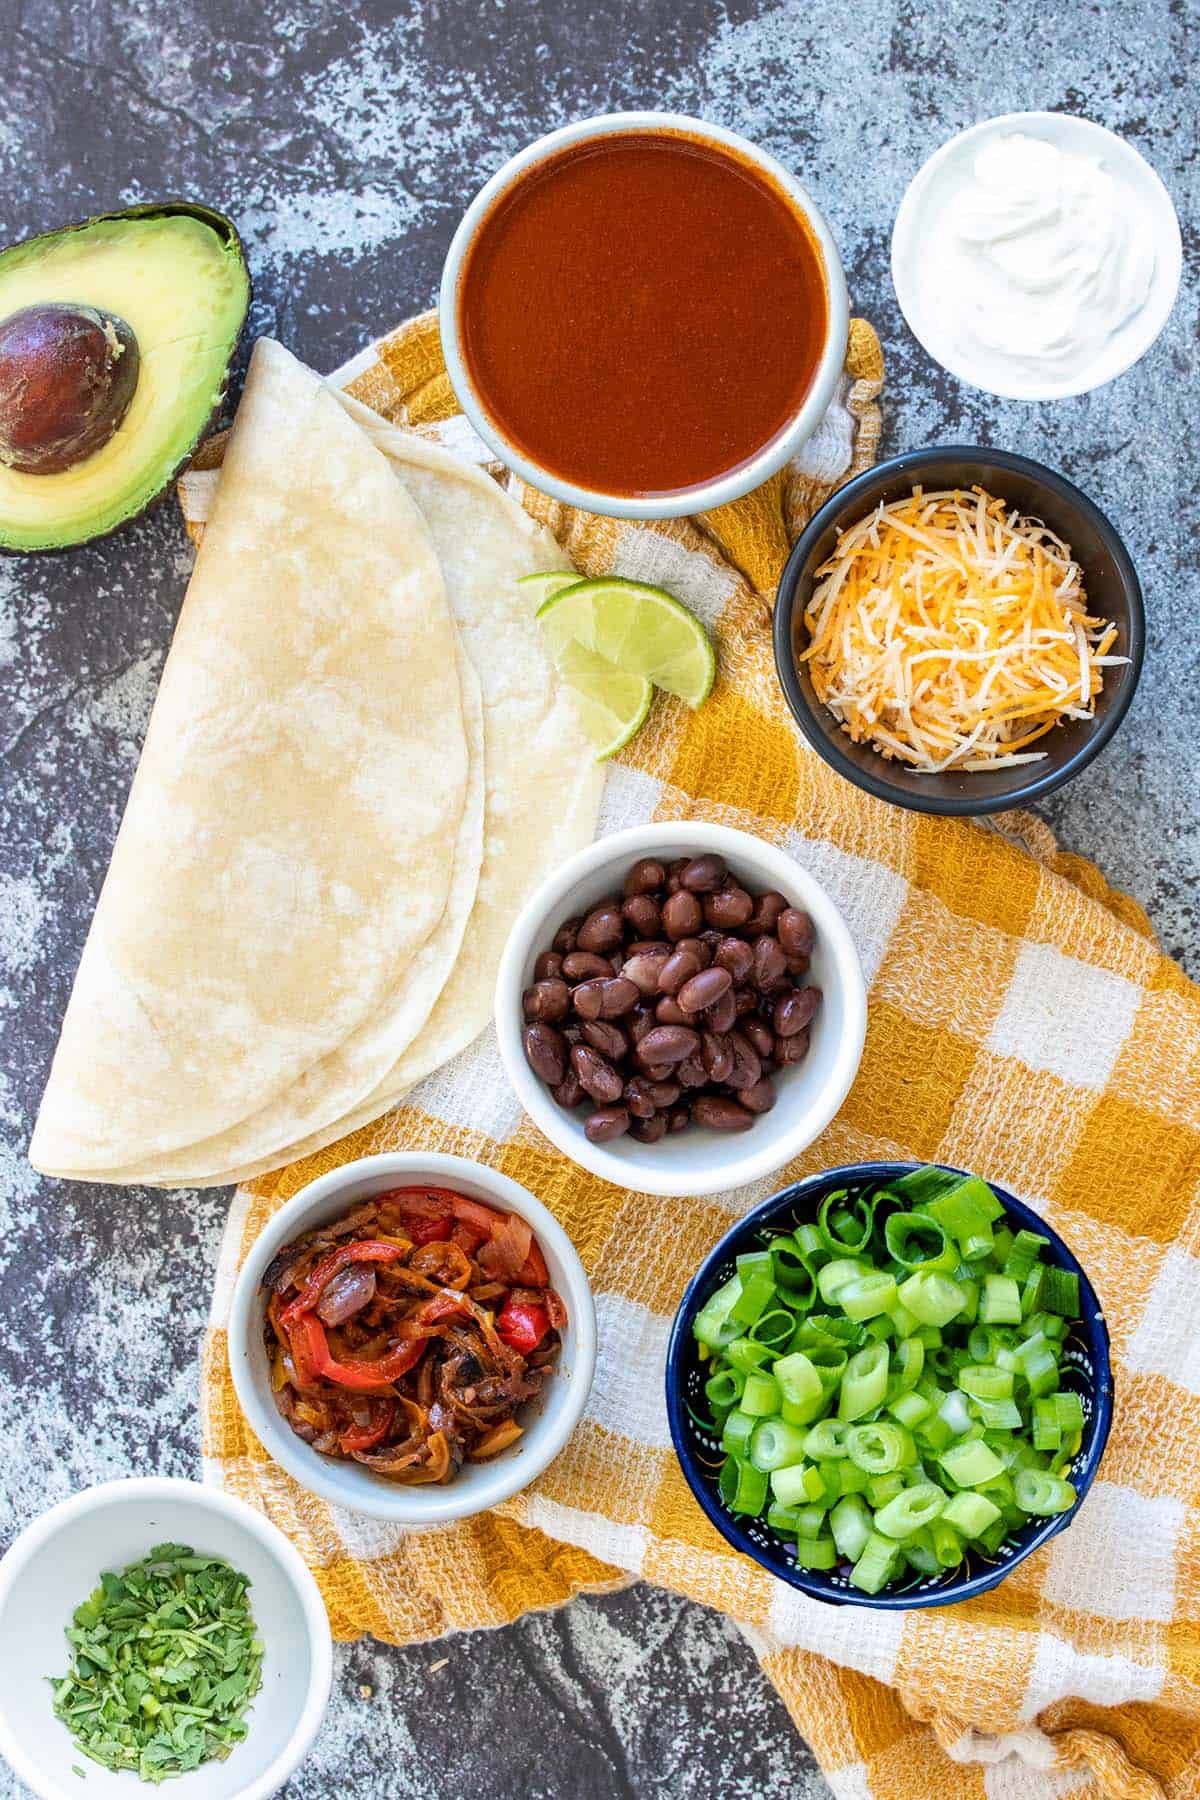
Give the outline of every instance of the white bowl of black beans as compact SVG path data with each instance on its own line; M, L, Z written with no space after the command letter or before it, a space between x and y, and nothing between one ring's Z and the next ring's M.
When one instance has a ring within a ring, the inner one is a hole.
M498 973L495 1014L502 1058L513 1088L536 1124L560 1150L593 1173L626 1188L653 1194L700 1195L733 1189L778 1171L817 1137L845 1100L861 1059L866 1023L865 984L854 943L838 908L814 877L774 845L725 826L695 820L641 826L607 836L564 864L531 898L512 929Z

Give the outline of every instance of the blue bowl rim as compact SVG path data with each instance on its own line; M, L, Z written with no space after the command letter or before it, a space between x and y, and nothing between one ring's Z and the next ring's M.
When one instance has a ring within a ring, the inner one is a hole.
M791 550L778 584L772 631L777 675L795 722L812 748L838 773L873 796L909 810L943 816L979 816L1028 805L1065 784L1093 760L1114 736L1133 702L1144 663L1146 628L1144 600L1136 570L1123 540L1105 513L1065 476L1029 457L988 446L950 443L909 450L872 466L835 491L813 516ZM930 463L949 460L988 462L1039 483L1082 514L1109 548L1129 609L1128 636L1129 675L1115 701L1071 755L1047 770L1019 780L1004 794L990 797L939 792L933 775L927 795L918 796L890 781L884 757L875 757L878 768L862 769L839 743L840 729L824 730L797 677L792 647L792 626L798 581L820 535L854 509L862 495L882 480L920 474Z
M795 1567L786 1573L767 1567L750 1539L695 1470L686 1437L687 1425L683 1396L682 1359L690 1344L691 1321L714 1283L713 1271L728 1255L732 1246L784 1210L833 1186L885 1180L931 1165L962 1176L971 1173L946 1163L879 1161L843 1165L810 1175L768 1197L731 1226L705 1258L685 1290L675 1314L668 1343L665 1380L668 1420L674 1451L690 1490L712 1524L735 1549L748 1556L769 1574L821 1602L900 1611L957 1603L993 1588L1030 1555L1073 1522L1095 1478L1107 1444L1113 1413L1113 1385L1109 1336L1104 1313L1088 1275L1064 1241L1042 1217L993 1180L987 1183L1022 1227L1049 1236L1052 1250L1080 1277L1082 1315L1099 1355L1090 1435L1073 1475L1078 1498L1069 1511L1046 1520L1020 1549L971 1578L934 1589L872 1596L824 1586L817 1575Z

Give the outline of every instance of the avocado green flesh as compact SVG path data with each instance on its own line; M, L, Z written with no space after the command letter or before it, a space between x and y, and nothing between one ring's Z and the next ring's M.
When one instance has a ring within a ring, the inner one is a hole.
M0 255L0 319L23 307L55 302L91 305L124 318L136 335L141 359L137 389L119 429L104 446L73 468L48 475L25 474L0 465L0 546L20 551L56 548L104 535L151 503L191 451L222 396L228 364L237 342L249 300L249 281L235 236L226 239L200 219L182 213L145 217L106 218L21 244Z

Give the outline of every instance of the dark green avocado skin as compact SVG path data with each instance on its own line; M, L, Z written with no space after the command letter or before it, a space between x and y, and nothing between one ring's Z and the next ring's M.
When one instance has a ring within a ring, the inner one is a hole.
M101 223L189 216L210 227L225 247L232 250L246 278L246 300L236 332L232 334L216 403L195 434L185 452L163 471L162 481L143 504L110 527L74 537L66 543L18 549L0 542L0 556L60 555L110 537L158 506L173 490L177 477L191 461L198 447L217 424L225 404L230 376L237 358L253 294L250 273L243 242L233 221L216 209L181 198L172 198L116 209L40 233L0 250L0 260L7 249L50 242Z

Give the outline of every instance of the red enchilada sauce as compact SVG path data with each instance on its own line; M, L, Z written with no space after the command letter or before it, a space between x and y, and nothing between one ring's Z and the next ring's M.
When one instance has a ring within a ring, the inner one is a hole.
M613 495L667 494L704 483L741 466L771 441L796 413L810 387L822 353L829 311L820 254L804 219L771 179L734 152L679 132L630 132L572 145L520 178L494 202L470 245L459 290L459 330L467 368L484 407L504 436L547 472Z

